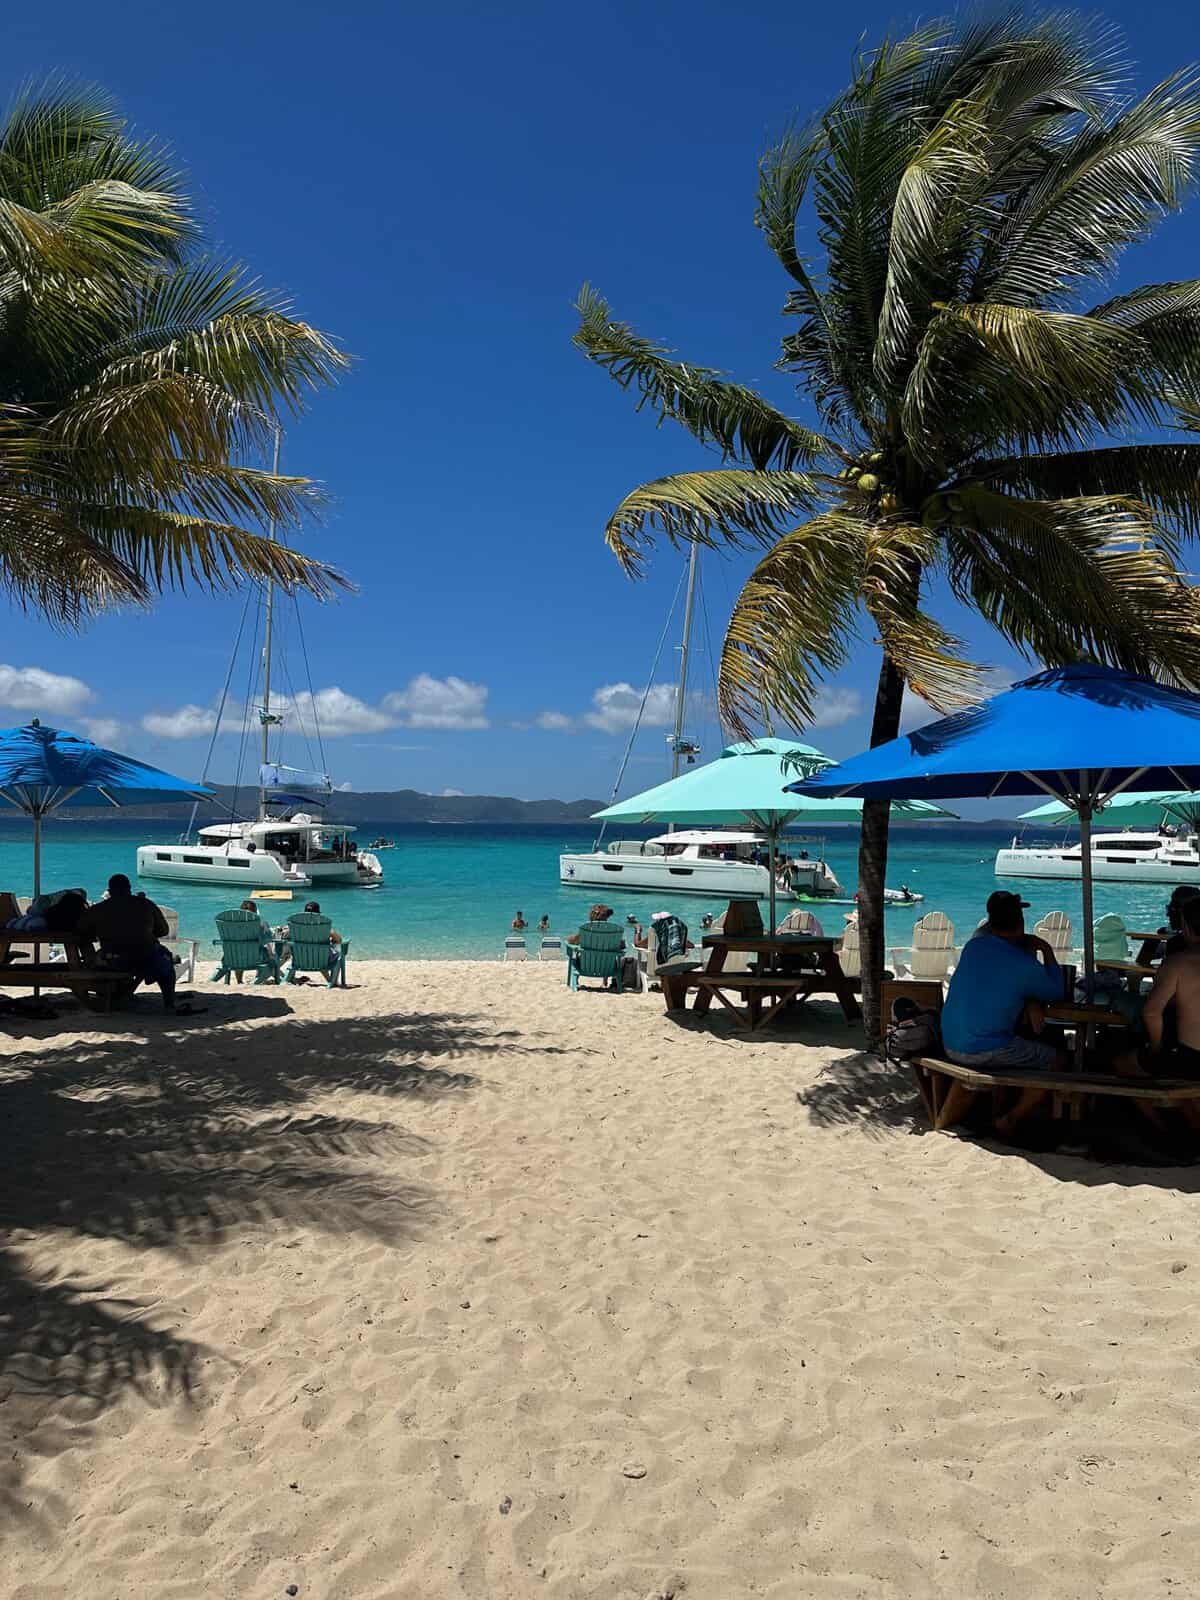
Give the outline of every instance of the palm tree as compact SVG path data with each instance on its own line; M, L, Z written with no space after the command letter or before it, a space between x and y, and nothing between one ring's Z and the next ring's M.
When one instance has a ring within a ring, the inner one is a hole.
M247 462L262 458L282 410L299 411L309 389L332 381L345 362L331 342L254 285L241 268L205 256L180 175L164 151L130 137L114 105L102 93L53 82L23 94L0 127L0 585L17 604L36 608L57 624L73 624L114 603L143 602L163 587L193 583L208 590L267 575L322 596L338 575L251 530L271 520L293 528L320 498L310 481L256 470Z
M736 602L724 641L718 689L723 719L740 730L774 712L800 728L812 716L819 680L841 667L866 627L882 650L871 732L872 745L898 734L905 684L940 711L978 697L980 671L926 605L935 576L1023 654L1051 665L1090 656L1190 685L1200 683L1200 606L1180 567L1180 544L1200 527L1200 446L1177 437L1200 428L1200 281L1153 284L1087 305L1122 253L1182 200L1196 176L1200 105L1195 74L1180 73L1136 101L1128 97L1113 33L1070 15L936 23L858 58L850 85L811 125L790 134L760 162L757 223L791 280L780 368L796 374L817 415L812 429L714 371L684 363L613 318L605 302L585 287L576 344L660 417L675 420L722 459L716 469L658 479L632 492L610 518L605 537L625 569L636 575L654 538L767 547ZM884 802L864 806L859 865L867 1027L877 1029L888 811Z

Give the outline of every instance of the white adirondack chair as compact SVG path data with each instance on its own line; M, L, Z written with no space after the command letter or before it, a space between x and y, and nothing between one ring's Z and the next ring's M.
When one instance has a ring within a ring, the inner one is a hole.
M803 908L795 908L786 915L776 928L776 934L801 934L820 937L824 936L823 926L812 912Z
M179 966L178 977L187 983L194 981L199 944L198 940L179 935L179 912L173 908L160 904L159 908L168 926L168 932L161 942L175 955L179 956Z
M852 978L861 978L861 953L858 917L856 912L850 914L846 919L846 924L839 948L839 961L845 976Z
M558 935L546 934L541 937L538 952L538 960L543 961L564 959L565 952L562 938Z
M1066 913L1058 911L1047 914L1038 922L1033 930L1034 934L1044 940L1051 948L1060 964L1069 961L1072 953L1072 924Z
M893 963L899 975L912 979L934 981L946 980L957 955L954 945L954 926L943 912L933 911L919 919L914 926L912 946L908 948L900 947L892 950Z
M501 957L502 961L526 961L528 955L526 941L523 936L514 934L506 938Z
M728 950L725 954L725 959L722 971L728 973L748 972L758 958L754 953ZM722 933L724 929L725 912L714 919L710 932L716 934Z

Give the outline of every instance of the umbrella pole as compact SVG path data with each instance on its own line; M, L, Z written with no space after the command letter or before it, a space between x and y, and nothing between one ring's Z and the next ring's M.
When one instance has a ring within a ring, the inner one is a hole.
M1094 957L1093 894L1091 832L1093 798L1089 785L1088 775L1084 772L1081 776L1081 792L1078 800L1081 852L1081 882L1084 928L1083 941L1085 984L1085 1000L1090 1003L1093 999L1095 970Z
M41 892L40 874L41 870L41 809L35 809L32 814L33 826L33 892L35 900Z
M773 827L769 834L769 872L770 876L769 893L769 921L768 934L773 935L776 927L776 857L777 829Z

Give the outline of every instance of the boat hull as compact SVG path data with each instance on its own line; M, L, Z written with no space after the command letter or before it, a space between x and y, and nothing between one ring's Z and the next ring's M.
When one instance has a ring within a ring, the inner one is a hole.
M1092 876L1094 881L1163 884L1200 884L1200 861L1185 859L1139 859L1094 849L1092 859ZM1073 857L1060 852L1010 848L998 851L995 866L996 876L1080 881L1082 862L1078 853Z
M560 855L560 881L565 885L621 891L687 893L704 894L710 896L769 898L769 874L765 868L749 863L695 860L681 862L672 857L631 856L625 857L602 852Z
M317 885L325 886L354 885L364 880L355 862L306 862L301 869L286 870L274 856L262 851L250 852L238 849L226 851L194 846L162 846L148 845L139 847L137 853L137 873L140 877L199 883L214 883L229 886L232 892L246 894L253 888L305 888Z

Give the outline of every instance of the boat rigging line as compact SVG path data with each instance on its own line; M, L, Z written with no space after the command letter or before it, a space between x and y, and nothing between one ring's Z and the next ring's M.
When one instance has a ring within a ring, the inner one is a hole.
M616 802L640 727L645 708L678 604L686 573L681 573L667 618L660 636L648 677L641 698L637 714L609 799L610 806ZM600 831L593 845L593 850L598 852L602 843L607 824L603 821Z

